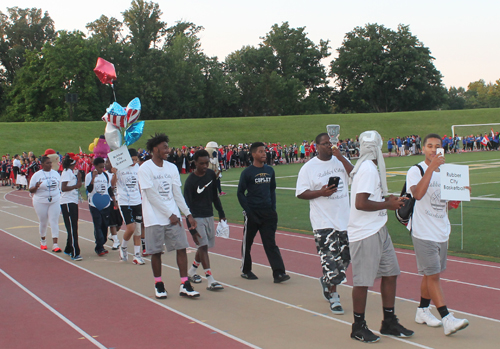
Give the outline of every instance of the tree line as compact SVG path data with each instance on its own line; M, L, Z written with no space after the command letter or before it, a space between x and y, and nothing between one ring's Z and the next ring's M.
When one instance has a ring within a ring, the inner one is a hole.
M0 121L68 121L69 113L65 98L68 93L78 94L78 101L74 106L74 120L99 120L108 105L114 100L111 88L100 83L92 71L99 56L115 64L117 79L114 86L118 102L124 106L135 97L142 99L142 119L164 119L288 115L332 113L387 112L416 110L500 107L500 83L488 84L481 80L470 84L467 90L453 87L447 90L442 83L442 76L434 65L430 50L411 33L409 26L399 25L396 31L375 23L357 27L345 35L342 45L337 49L338 55L326 68L321 61L331 56L329 39L314 42L308 37L304 27L292 28L288 22L273 25L257 46L245 46L231 53L222 61L203 52L199 35L204 28L190 22L180 21L170 26L161 20L162 12L158 3L136 0L122 14L121 20L103 15L86 26L88 34L78 31L56 31L54 21L41 9L8 8L6 13L0 12Z

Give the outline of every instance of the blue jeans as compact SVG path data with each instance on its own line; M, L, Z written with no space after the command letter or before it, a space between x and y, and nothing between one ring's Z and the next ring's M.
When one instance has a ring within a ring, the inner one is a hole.
M94 227L95 245L96 243L95 252L98 254L104 250L104 245L107 240L107 230L109 225L110 211L110 205L102 210L99 210L93 206L89 205L90 212L92 216Z

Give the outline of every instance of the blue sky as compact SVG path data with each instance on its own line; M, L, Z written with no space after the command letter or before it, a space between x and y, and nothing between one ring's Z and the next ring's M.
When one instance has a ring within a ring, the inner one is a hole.
M354 1L320 0L299 1L295 0L256 0L250 1L208 0L191 0L175 1L157 0L163 13L162 20L172 25L179 20L189 21L206 28L200 35L203 51L210 56L216 56L222 61L230 53L246 45L257 45L273 24L288 21L291 27L305 27L309 37L316 43L321 39L329 39L332 55L323 64L327 65L336 54L336 49L341 46L345 34L357 26L363 26L368 23L378 23L395 30L400 23L408 25L413 34L431 50L435 65L444 77L443 81L446 86L467 86L470 82L483 79L487 82L494 82L500 78L500 66L497 61L500 56L500 45L497 27L500 2L480 0L474 2L458 0L453 1L445 0L430 1L382 0L377 1L363 0ZM0 10L6 13L6 8L16 6L23 8L36 7L48 12L55 23L57 30L71 30L78 29L86 33L85 25L104 15L122 20L121 12L130 7L131 0L98 1L94 0L81 1L43 0L3 0Z

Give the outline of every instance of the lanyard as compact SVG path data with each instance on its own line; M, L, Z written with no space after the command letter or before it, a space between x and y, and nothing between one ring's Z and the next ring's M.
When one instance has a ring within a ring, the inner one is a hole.
M52 201L51 190L51 186L49 182L49 180L46 175L45 173L46 172L42 170L42 174L43 173L45 178L47 182L47 186L49 191L49 195L48 200L50 202Z

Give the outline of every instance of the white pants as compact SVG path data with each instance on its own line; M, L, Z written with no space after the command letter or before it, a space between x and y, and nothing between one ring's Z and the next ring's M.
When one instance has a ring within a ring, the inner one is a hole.
M61 211L59 200L58 200L54 202L41 203L37 202L33 202L33 205L39 219L39 232L41 237L45 238L47 231L48 224L50 225L52 236L52 238L59 238L59 225L58 227L59 219L59 215Z

